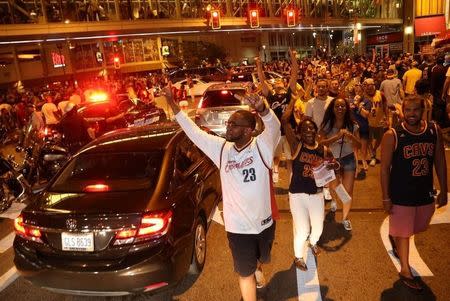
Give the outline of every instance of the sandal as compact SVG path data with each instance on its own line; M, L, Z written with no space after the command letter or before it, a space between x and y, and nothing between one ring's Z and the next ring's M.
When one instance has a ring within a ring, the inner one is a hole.
M362 169L357 173L356 180L364 180L366 177L366 171L363 169Z
M402 283L407 287L415 291L417 291L419 292L423 290L423 288L421 284L414 278L409 278L399 273L399 277Z

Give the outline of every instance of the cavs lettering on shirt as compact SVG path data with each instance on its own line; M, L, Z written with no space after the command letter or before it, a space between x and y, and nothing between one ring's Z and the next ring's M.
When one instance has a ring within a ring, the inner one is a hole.
M432 143L415 143L413 144L404 146L403 149L403 154L405 159L409 159L414 157L433 156L434 152L434 144Z
M305 163L303 173L303 177L307 177L314 178L314 177L311 164L312 165L315 165L315 163L322 160L323 159L319 156L315 154L313 154L302 152L300 155L299 161L303 163Z
M234 169L241 169L252 164L254 161L253 156L251 156L247 158L240 162L237 162L233 160L232 161L228 161L225 167L225 172L229 172L233 170Z

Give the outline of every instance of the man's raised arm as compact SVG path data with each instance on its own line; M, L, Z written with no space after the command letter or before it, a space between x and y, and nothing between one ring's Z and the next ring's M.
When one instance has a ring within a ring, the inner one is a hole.
M185 113L181 111L180 107L175 103L172 92L171 88L168 86L163 89L163 93L162 93L165 97L167 102L171 108L175 116L176 121L178 122L180 126L192 142L200 149L218 166L220 166L220 151L222 146L225 142L225 139L220 137L209 134L204 131L197 126Z

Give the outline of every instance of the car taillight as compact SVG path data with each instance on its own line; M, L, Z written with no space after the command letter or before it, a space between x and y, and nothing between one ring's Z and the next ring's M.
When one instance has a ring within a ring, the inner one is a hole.
M150 213L146 214L142 217L140 226L136 229L127 229L121 230L116 233L115 238L114 245L118 245L129 244L135 242L140 242L160 237L164 235L168 232L172 219L172 210L167 210L169 211Z
M14 221L14 226L16 234L26 239L42 243L41 237L42 235L39 229L32 227L29 226L24 224L22 215L19 215Z
M110 190L110 187L108 185L99 183L100 184L97 184L87 185L84 189L85 192L106 192Z

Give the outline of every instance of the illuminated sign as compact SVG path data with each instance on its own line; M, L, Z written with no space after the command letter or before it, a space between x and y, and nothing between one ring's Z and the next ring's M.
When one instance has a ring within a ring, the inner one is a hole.
M162 55L165 56L166 56L170 54L169 47L170 46L162 46Z
M51 52L51 54L53 66L55 68L65 67L65 59L64 55L56 53L57 52Z
M103 61L103 56L101 52L97 51L96 54L96 59L98 63L102 63Z

